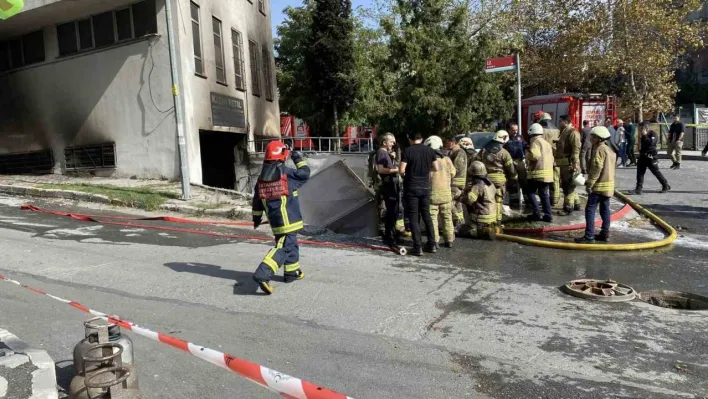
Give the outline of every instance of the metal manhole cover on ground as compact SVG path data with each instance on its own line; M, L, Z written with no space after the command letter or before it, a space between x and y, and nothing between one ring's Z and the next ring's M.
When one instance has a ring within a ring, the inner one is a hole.
M708 310L708 297L685 292L669 291L647 291L639 294L638 298L644 302L648 303L655 306L673 309L699 311L704 310Z
M612 280L580 279L571 281L562 286L563 291L570 295L585 299L609 302L621 302L633 300L636 296L636 291L630 287Z

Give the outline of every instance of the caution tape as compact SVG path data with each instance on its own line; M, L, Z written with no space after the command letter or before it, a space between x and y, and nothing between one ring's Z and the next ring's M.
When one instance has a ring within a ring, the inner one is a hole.
M234 356L188 342L173 336L153 331L126 320L91 309L77 302L61 298L50 294L42 290L24 284L0 274L0 280L8 282L53 299L71 306L84 312L131 331L142 336L173 347L220 367L229 370L282 396L289 399L353 399L347 396L298 378L290 376L246 360L241 359Z

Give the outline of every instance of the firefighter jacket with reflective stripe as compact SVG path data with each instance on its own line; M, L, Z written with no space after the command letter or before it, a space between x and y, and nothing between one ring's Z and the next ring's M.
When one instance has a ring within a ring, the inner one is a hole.
M579 169L580 161L581 139L581 134L572 125L568 125L561 132L554 156L555 156L555 161L557 166L563 166L576 165Z
M615 169L617 156L615 152L608 146L605 140L593 148L591 161L588 172L588 178L586 182L586 186L589 192L600 194L609 197L614 196Z
M497 188L501 188L505 186L507 180L517 180L517 174L511 156L508 151L502 148L497 153L490 152L489 148L484 148L477 156L477 160L483 162L487 170L488 179L492 181ZM468 175L472 172L468 170Z
M432 191L431 189L431 204L436 205L447 204L452 201L451 185L452 179L456 172L454 165L449 157L443 157L440 159L441 169L430 173Z
M497 219L496 186L492 184L484 179L474 178L470 186L466 189L466 193L463 197L464 203L468 206L469 216L468 222L487 224L495 223Z
M252 204L252 210L253 216L262 216L266 214L273 233L275 235L281 235L298 231L303 228L303 221L298 198L298 190L302 185L306 183L310 175L310 170L305 161L298 157L293 159L298 169L283 167L283 172L287 177L288 195L283 195L276 199L262 199L258 196L259 190L257 182L254 189L254 196Z
M558 129L551 127L544 127L543 130L543 137L551 146L554 152L555 154L555 152L559 138L560 133Z
M452 186L460 190L463 190L466 184L467 170L468 167L467 162L467 152L458 145L455 145L450 152L449 156L455 168L456 172L452 180Z
M531 137L530 142L530 147L527 151L526 158L528 164L527 171L527 178L533 180L541 181L547 183L551 183L554 181L553 176L553 171L554 159L551 146L541 135Z

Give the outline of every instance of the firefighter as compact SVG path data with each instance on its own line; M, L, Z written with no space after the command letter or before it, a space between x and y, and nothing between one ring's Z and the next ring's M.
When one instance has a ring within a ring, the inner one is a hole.
M559 181L564 195L563 208L558 214L565 216L572 214L573 211L579 211L581 208L574 181L574 177L581 171L580 164L581 136L580 132L573 126L568 115L562 115L559 120L559 127L562 129L554 155L555 164L559 169Z
M261 223L263 214L267 215L275 240L276 246L267 253L252 277L260 287L263 292L269 295L273 293L274 287L269 283L272 277L280 267L284 267L284 282L289 283L303 279L305 274L299 267L299 247L296 233L304 227L298 199L298 189L309 180L310 170L299 151L292 152L291 157L297 169L288 168L284 164L290 154L290 148L280 141L275 140L269 143L266 148L264 164L254 190L254 196L252 206L254 228L258 228Z
M503 130L498 130L492 139L477 156L476 160L480 161L484 164L488 174L488 179L493 182L497 190L496 207L497 219L497 223L501 225L503 206L503 201L506 190L506 182L509 180L516 180L517 176L511 156L508 151L503 148L504 144L509 140L509 133Z
M390 188L391 179L387 180L382 175L381 169L379 165L386 157L390 158L394 168L398 168L398 149L396 143L395 137L392 133L388 132L382 136L381 142L377 150L370 153L368 157L368 171L369 187L373 189L379 216L379 233L383 238L387 237L385 221L387 217L387 210L384 189ZM396 220L395 224L396 234L406 237L410 237L411 235L408 224L404 222L404 218L403 209L400 197L401 188L399 180L396 186L396 190L389 190L389 194L393 191L398 198L398 205L396 213ZM387 139L391 142L387 144Z
M611 218L610 211L610 200L614 193L616 159L617 155L607 142L611 136L609 130L603 126L597 126L592 129L591 135L592 145L592 158L588 168L588 178L585 184L588 194L588 199L585 210L586 228L584 236L574 240L578 243L592 244L597 241L608 242ZM601 232L595 237L595 213L599 203L602 222Z
M382 149L386 135L386 133L382 139L381 146L375 141L375 150L369 153L367 161L368 166L367 171L367 175L369 182L369 186L374 192L374 197L378 211L379 221L378 230L379 228L379 233L383 238L385 235L385 223L384 223L386 215L385 201L384 201L381 189L382 180L377 168L378 168L376 161L380 150Z
M477 155L477 151L475 149L473 141L468 137L461 137L458 142L459 146L464 150L467 156L467 170L472 165L471 164L475 159ZM467 185L469 180L470 175L467 175L465 184Z
M496 225L497 219L497 189L493 182L488 178L485 164L479 161L474 161L467 172L470 179L470 184L466 187L462 198L467 208L469 216L467 221L460 230L459 235L465 237L494 239L498 228Z
M539 120L539 122L543 128L544 132L543 134L544 138L551 146L554 154L556 153L556 148L560 133L558 129L553 125L551 116L547 113L543 113ZM554 166L554 177L553 184L551 187L551 201L553 207L560 201L560 196L561 192L560 187L560 169L556 166Z
M444 243L444 247L451 248L455 237L455 228L453 223L452 188L453 176L457 175L453 161L442 153L443 142L440 137L434 135L429 137L425 140L424 144L435 150L441 167L438 171L430 172L431 186L430 212L433 224L435 245L439 246L440 238L439 230L442 230ZM438 215L440 215L442 222L441 228L438 227Z
M449 152L448 155L454 166L456 172L452 180L452 190L453 207L452 214L455 230L458 231L460 226L464 223L464 216L463 205L461 201L461 196L466 184L468 164L466 151L461 147L454 138L447 139L446 148Z
M403 217L401 203L401 184L396 156L394 149L396 143L395 136L391 133L385 133L382 138L381 147L377 152L375 161L376 169L380 182L379 191L385 204L385 211L383 220L385 220L383 237L385 242L389 245L402 245L401 238L403 227Z
M554 160L551 146L543 137L543 129L540 124L536 123L531 125L529 129L530 145L526 152L528 183L529 191L528 196L534 213L528 217L530 221L537 221L552 222L552 212L549 189L553 182L553 168ZM541 201L540 207L535 195L537 192ZM542 218L540 210L541 206L543 210L543 216Z

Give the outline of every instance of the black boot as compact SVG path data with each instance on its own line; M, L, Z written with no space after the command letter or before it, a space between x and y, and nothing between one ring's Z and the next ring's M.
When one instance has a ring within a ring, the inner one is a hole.
M581 211L581 204L578 202L577 201L574 205L573 210L576 211Z
M664 185L663 185L661 190L660 193L665 193L671 190L671 189L670 185L666 184Z
M437 246L435 243L431 242L427 242L424 247L424 251L430 253L436 253L437 251Z
M674 169L676 170L680 169L681 164L679 163L677 163Z
M642 186L636 186L635 190L631 191L630 194L638 195L642 195Z
M575 243L582 244L593 244L595 243L595 239L584 235L583 237L577 238L574 239Z
M601 232L597 235L596 235L594 239L597 241L604 242L608 242L610 241L609 232Z
M564 206L562 210L558 212L558 215L563 216L568 216L572 214L573 210L574 209L569 206Z
M284 275L284 282L287 283L291 283L298 280L302 280L305 276L304 272L300 269L297 270L292 272L285 272Z

